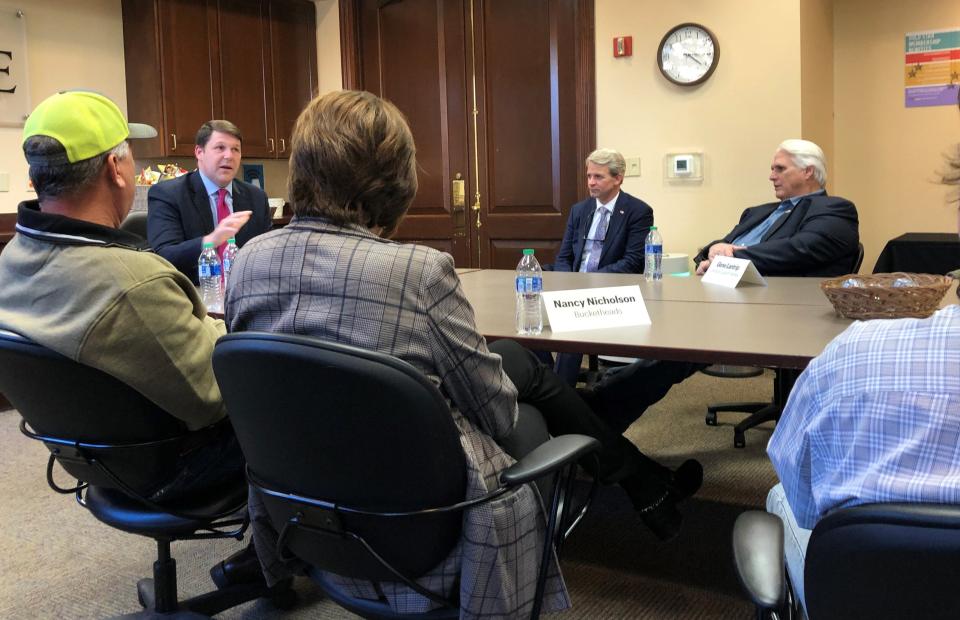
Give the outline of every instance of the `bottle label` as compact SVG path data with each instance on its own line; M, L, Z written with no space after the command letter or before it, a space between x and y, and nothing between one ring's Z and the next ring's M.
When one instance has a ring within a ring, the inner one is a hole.
M217 263L213 263L208 266L210 273L210 277L217 277L222 276L221 265Z
M662 253L662 245L645 244L645 253Z
M232 261L228 258L224 258L223 265L223 271L226 273L230 271L232 266Z
M517 276L516 281L516 292L520 294L537 293L542 293L542 277L538 276Z
M211 277L211 268L210 264L200 264L199 267L199 278L202 279Z

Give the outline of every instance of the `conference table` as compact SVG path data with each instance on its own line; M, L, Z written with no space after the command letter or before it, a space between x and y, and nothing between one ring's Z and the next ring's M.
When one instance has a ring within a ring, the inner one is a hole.
M745 284L733 289L705 283L697 276L678 277L668 276L658 282L646 282L641 274L620 274L544 272L543 289L547 291L638 285L651 320L649 325L552 333L548 326L537 336L518 336L515 327L514 270L463 269L459 272L464 293L475 309L478 330L489 340L512 338L531 348L543 350L721 364L742 365L801 370L853 321L837 316L819 286L819 278L766 277L768 286ZM956 301L956 297L949 291L942 305Z

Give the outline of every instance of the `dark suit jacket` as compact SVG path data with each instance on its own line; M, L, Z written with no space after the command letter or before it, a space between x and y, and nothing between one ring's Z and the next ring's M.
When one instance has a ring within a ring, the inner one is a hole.
M848 200L823 194L804 198L791 210L779 218L758 243L733 253L735 257L751 260L762 275L769 276L811 276L828 277L846 274L852 271L859 250L858 216L855 205ZM781 202L774 202L744 210L737 226L723 239L712 241L703 247L694 260L696 264L706 259L709 247L716 243L729 243L764 220Z
M147 228L148 240L154 251L166 259L196 284L198 280L197 264L202 248L202 237L215 229L208 196L199 172L195 170L176 179L159 183L151 187L148 194L148 217ZM272 224L266 195L261 189L235 178L233 184L233 211L252 211L251 219L237 232L236 240L238 247L242 247L248 240L270 229Z
M642 273L644 265L644 243L650 227L654 224L653 210L648 204L626 193L621 191L613 209L598 265L597 272L624 273ZM573 206L571 210L561 247L552 266L554 271L579 271L586 239L597 207L596 199L591 197Z

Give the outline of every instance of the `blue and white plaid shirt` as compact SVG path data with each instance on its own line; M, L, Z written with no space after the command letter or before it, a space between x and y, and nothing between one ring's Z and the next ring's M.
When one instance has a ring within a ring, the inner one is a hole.
M799 377L767 449L799 526L810 529L831 509L867 503L899 501L960 504L960 306L952 305L925 319L876 320L856 323L832 341Z

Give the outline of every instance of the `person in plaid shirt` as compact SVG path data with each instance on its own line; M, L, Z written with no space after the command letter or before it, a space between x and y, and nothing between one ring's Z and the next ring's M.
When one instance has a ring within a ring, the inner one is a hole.
M296 215L287 227L254 238L241 250L227 286L226 313L231 331L257 330L308 335L393 355L415 366L447 396L467 462L467 496L477 498L496 487L499 473L514 462L503 447L510 444L518 424L518 399L539 408L551 434L582 433L600 440L600 478L624 487L645 524L661 537L676 536L681 520L675 504L695 491L702 481L702 469L694 462L674 472L643 455L633 444L603 423L566 383L516 342L503 339L488 345L476 328L473 309L464 295L450 255L426 246L389 241L411 203L417 190L415 148L410 131L397 107L367 92L341 91L314 98L298 119L292 139L289 192ZM445 597L458 592L462 618L510 618L530 615L545 528L544 513L534 485L526 485L500 498L464 513L462 537L446 560L418 580L421 585ZM353 596L384 600L400 613L424 612L435 604L403 584L330 577ZM254 493L249 504L256 548L269 582L281 580L289 569L276 558L276 533L263 518L263 505ZM555 559L551 560L543 609L556 610L570 606L569 598Z
M811 531L822 517L834 509L868 503L901 502L960 504L960 306L953 304L924 319L873 320L854 323L828 345L822 354L813 360L796 382L767 450L781 483L768 493L767 510L783 519L785 530L785 552L787 568L798 601L805 607L803 581L804 558ZM960 146L942 179L949 185L960 185Z

